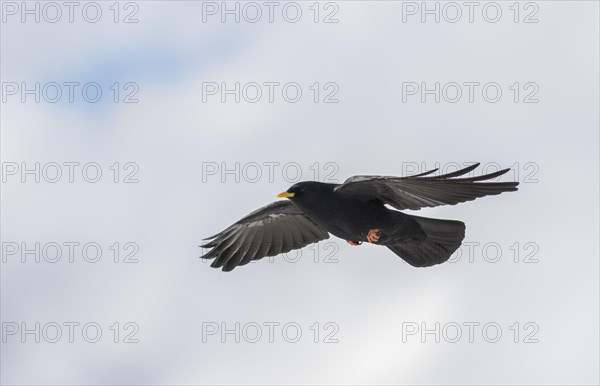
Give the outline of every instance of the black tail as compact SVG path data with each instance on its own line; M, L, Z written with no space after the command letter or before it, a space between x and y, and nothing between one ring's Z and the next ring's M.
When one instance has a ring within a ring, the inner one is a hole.
M445 262L460 246L465 234L465 225L463 222L451 220L433 219L408 215L419 224L426 235L426 239L419 241L409 241L387 246L387 247L411 265L417 267L427 267Z

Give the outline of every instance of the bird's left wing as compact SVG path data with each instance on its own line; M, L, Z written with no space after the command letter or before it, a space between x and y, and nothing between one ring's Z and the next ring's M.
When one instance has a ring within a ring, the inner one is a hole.
M276 201L253 212L219 233L206 239L206 243L200 246L211 249L201 257L207 259L215 259L210 266L217 268L222 267L223 271L231 271L237 266L245 265L251 261L288 252L293 249L298 249L315 242L329 238L329 233L317 224L307 216L295 205L290 201Z
M495 172L479 176L464 178L457 178L470 172L479 166L479 162L461 170L437 176L431 176L437 169L416 175L405 177L366 176L353 176L334 189L339 193L363 200L378 200L400 210L408 209L415 210L425 207L433 207L441 205L453 205L489 195L495 195L505 192L517 190L518 182L486 182L504 174L511 169L505 169Z

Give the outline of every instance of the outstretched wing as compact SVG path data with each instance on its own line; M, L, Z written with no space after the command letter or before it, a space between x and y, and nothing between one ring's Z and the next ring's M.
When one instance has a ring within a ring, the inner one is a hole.
M219 233L206 239L206 243L200 246L211 250L201 257L207 259L215 259L210 266L217 268L223 267L223 271L231 271L237 266L245 265L251 261L260 259L266 256L272 256L298 249L315 242L329 238L328 232L314 222L289 200L274 202L251 213Z
M467 178L456 178L464 175L479 167L479 162L464 169L438 176L429 176L438 169L407 177L355 176L350 178L341 185L335 188L337 192L360 199L369 200L378 200L400 210L408 209L415 210L425 207L433 207L441 205L453 205L489 195L495 195L505 192L517 190L518 182L481 182L503 175L511 169L505 169L485 175Z

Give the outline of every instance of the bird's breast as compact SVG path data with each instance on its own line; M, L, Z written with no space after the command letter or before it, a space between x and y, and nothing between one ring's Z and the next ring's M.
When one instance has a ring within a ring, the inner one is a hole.
M330 233L338 237L348 240L361 241L365 241L367 232L371 229L377 229L388 228L393 225L391 222L390 210L377 203L343 199L332 199L317 205L300 205L304 212L316 222Z

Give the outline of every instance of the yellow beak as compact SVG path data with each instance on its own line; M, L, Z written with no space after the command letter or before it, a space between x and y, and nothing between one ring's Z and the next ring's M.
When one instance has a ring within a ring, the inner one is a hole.
M290 198L295 196L294 193L290 193L290 192L285 191L276 195L277 198Z

